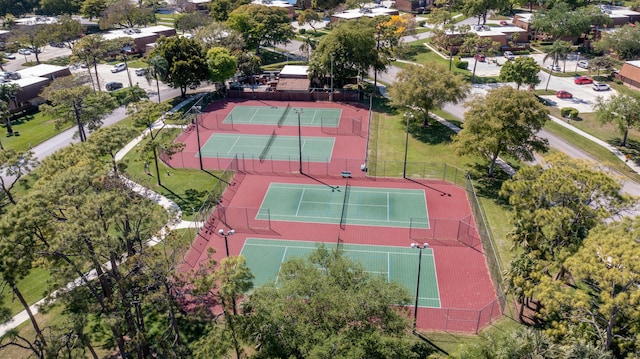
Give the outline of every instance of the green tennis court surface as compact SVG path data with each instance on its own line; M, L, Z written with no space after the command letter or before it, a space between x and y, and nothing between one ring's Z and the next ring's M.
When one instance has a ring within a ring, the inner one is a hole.
M273 137L268 135L243 135L214 133L202 147L201 150L203 157L215 157L230 158L234 157L238 154L244 154L245 157L263 157L271 159L298 159L299 155L299 140L297 136L277 136ZM329 162L332 154L335 139L328 137L302 137L302 154L304 159L313 162Z
M298 126L298 115L296 111L300 112L300 122L302 126L333 127L337 127L341 114L341 109L313 108L307 108L280 106L280 107L257 106L235 106L229 115L224 119L223 123L271 125L278 124L286 126Z
M388 282L395 282L405 287L411 294L415 296L417 278L419 251L411 248L348 244L341 244L340 247L344 255L362 264L365 270L376 275L380 275L386 278ZM276 283L281 264L292 258L306 257L317 247L318 243L286 240L273 240L253 238L247 238L240 255L245 257L248 265L255 277L253 282L256 287L272 282ZM439 292L432 248L423 249L418 305L422 307L429 307L440 308Z
M308 185L277 183L271 183L260 207L257 218L263 220L267 219L285 221L345 224L392 227L403 227L428 228L428 219L426 200L423 190L358 187L349 186L347 191L345 186L340 186L335 190L323 185Z

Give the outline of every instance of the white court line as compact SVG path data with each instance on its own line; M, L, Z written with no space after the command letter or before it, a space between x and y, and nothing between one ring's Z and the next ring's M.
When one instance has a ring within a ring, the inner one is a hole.
M253 114L249 120L248 122L253 123L253 120L256 115L258 112L258 110L256 109L254 109L254 113Z
M245 243L246 246L251 246L274 247L281 248L283 247L295 249L308 249L313 250L316 248L317 242L308 242L314 245L312 246L306 246L284 245L273 244L255 243ZM409 252L400 252L378 251L373 251L353 249L344 249L343 252L353 252L369 254L371 253L382 254L386 253L389 254L410 255L414 255ZM380 247L386 248L387 247L378 245ZM328 244L328 242L323 242L324 244ZM286 239L282 241L287 241Z
M240 137L237 137L233 144L228 151L227 154L231 153L231 151L236 145L240 139ZM234 152L235 154L235 151Z
M280 262L281 265L283 263L286 256L286 251L287 253L288 246L285 246L284 249ZM275 283L273 284L277 284L279 277L279 269L278 272L276 276Z
M303 188L298 201L299 202L297 207L296 210L295 216L297 217L299 212L300 207L302 202L302 198L304 197L304 192L305 194L306 189Z
M387 203L386 207L387 209L386 214L387 212L387 222L391 221L390 220L389 215L390 217L390 210L389 212L390 203L389 196L389 192L387 192L386 195L386 199Z

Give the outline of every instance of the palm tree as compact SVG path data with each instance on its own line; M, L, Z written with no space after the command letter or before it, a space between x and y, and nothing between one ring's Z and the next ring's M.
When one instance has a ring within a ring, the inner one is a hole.
M564 61L563 72L565 72L566 65L566 61L568 57L572 50L572 46L570 42L559 40L557 40L548 48L547 53L543 60L545 63L547 59L553 59L553 66L558 65L560 59Z
M311 51L316 49L317 43L314 39L313 39L309 37L305 37L300 46L299 50L302 52L306 52L307 54L307 60L309 60L311 55Z
M155 79L157 88L158 102L159 103L161 102L159 86L159 81L165 78L168 72L168 61L164 57L157 55L147 61L149 66L145 76L150 83L151 78Z

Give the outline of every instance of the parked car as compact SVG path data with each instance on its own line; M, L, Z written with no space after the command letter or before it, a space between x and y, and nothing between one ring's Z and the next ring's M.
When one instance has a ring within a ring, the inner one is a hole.
M595 91L605 91L610 90L610 86L608 84L602 83L593 83L592 88Z
M515 58L515 57L511 51L505 51L503 54L504 57L508 60L514 60Z
M4 58L12 60L12 59L16 59L16 58L15 54L11 53L5 53L4 56Z
M506 26L507 24L508 23L504 20L502 20L498 23L502 26Z
M587 60L580 60L579 62L578 60L577 66L584 69L588 69L589 63Z
M550 70L555 72L559 72L563 70L562 69L559 65L550 64L545 67Z
M107 91L113 91L119 89L123 87L123 84L119 82L109 82L107 83L106 83L105 87Z
M474 56L477 61L481 62L485 62L486 60L486 58L484 54L477 54Z
M65 44L62 42L58 42L52 41L48 44L53 47L61 48L65 47Z
M556 97L558 98L565 99L569 99L573 97L572 94L567 91L561 90L556 92Z
M147 68L139 68L135 70L135 74L138 76L144 76L146 73L147 72Z
M18 54L23 55L30 55L33 53L28 49L26 49L22 48L24 49L20 49L16 52L18 52Z
M115 73L126 70L126 64L124 63L116 63L111 70L112 73Z
M593 80L591 78L583 76L581 76L574 79L574 83L577 84L581 85L584 84L589 84L593 83Z

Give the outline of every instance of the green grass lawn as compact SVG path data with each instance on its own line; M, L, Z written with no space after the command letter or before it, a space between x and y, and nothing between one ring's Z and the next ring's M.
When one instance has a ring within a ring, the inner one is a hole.
M158 185L153 159L145 157L142 151L145 140L129 152L125 157L122 162L126 167L125 174L134 181L163 195L177 203L183 211L183 219L188 220L193 220L193 210L197 211L201 206L206 195L210 191L217 180L213 175L219 175L221 171L211 171L207 172L194 169L175 169L167 166L159 160L160 178L162 185ZM177 129L163 130L162 141L167 141L176 137L181 131ZM145 174L144 169L144 162L147 161L152 175Z
M63 131L71 127L71 124L67 124L61 129L56 129L54 117L41 112L25 116L12 122L12 127L14 131L14 136L7 136L5 126L3 126L3 131L5 135L0 140L4 148L9 148L22 151L26 150L43 142Z
M44 288L46 287L46 283L50 276L50 274L47 270L40 268L33 268L27 276L18 283L18 287L28 304L31 305L35 303L44 297ZM10 312L12 317L25 309L15 296L9 287L5 287L2 296L3 303Z

